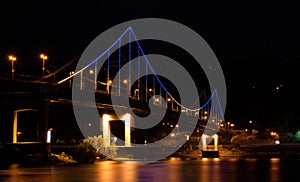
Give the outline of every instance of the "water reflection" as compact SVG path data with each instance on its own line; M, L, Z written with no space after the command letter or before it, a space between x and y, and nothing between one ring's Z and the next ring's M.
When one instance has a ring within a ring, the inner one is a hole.
M5 167L0 165L0 181L122 181L126 182L151 181L170 181L174 182L187 181L228 181L232 182L239 181L287 181L300 172L300 168L290 166L299 166L300 160L285 160L277 158L265 159L217 159L210 159L190 160L188 161L177 158L172 158L168 161L164 161L148 164L144 164L136 162L122 162L122 163L111 161L98 162L94 164L81 164L68 166L64 165L58 166L31 167L14 164Z

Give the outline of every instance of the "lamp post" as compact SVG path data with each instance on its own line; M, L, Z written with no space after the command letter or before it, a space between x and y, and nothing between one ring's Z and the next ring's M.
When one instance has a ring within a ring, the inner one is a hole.
M9 61L11 61L12 65L12 71L11 69L12 75L12 79L14 79L14 71L15 73L14 67L14 63L17 59L15 56L11 55L9 56L8 57Z
M40 58L42 59L42 73L44 78L45 66L45 60L49 59L48 58L48 56L44 54L40 54Z

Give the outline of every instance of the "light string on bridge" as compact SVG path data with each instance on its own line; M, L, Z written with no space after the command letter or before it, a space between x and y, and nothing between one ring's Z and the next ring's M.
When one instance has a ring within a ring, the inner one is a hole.
M128 73L128 93L130 97L131 95L130 91L131 83L131 74L132 76L131 71L131 39L132 29L130 26L129 37L129 55L128 60L129 64Z
M131 85L132 73L132 67L131 63L132 55L131 48L132 50L132 36L138 47L137 53L138 57L138 87L137 98L140 99L140 59L141 55L146 61L145 66L146 75L145 76L145 91L146 103L148 100L148 90L152 96L156 95L156 88L161 97L163 90L166 94L166 99L170 98L173 102L172 103L172 107L173 109L174 102L180 107L182 112L198 112L202 109L208 108L209 103L213 103L217 105L218 109L211 107L209 112L218 112L223 118L223 113L218 96L216 90L213 91L210 98L204 105L197 108L192 109L188 107L183 105L178 101L172 95L164 85L150 63L139 42L132 28L133 27L128 27L107 49L92 61L88 64L73 74L62 80L57 83L60 84L74 77L80 73L80 90L83 86L83 71L90 67L91 65L95 64L95 81L97 78L97 62L107 53L107 71L106 90L109 94L109 88L111 85L111 80L109 79L110 75L110 56L111 50L114 46L118 44L118 70L122 69L121 68L121 56L122 38L129 32L129 39L128 48L129 46L128 55L128 74L127 87L129 95L131 97L130 89ZM153 75L153 87L151 88L147 87L149 82L148 78L149 68ZM121 86L121 74L119 74L118 93L119 97L121 94L120 90ZM199 102L199 96L196 101L192 106ZM95 91L97 88L97 82L95 82ZM159 82L157 89L156 82ZM156 102L155 96L153 101ZM161 105L161 98L159 102Z
M119 45L118 49L119 53L118 51L118 70L121 70L121 38L119 41L118 47ZM122 95L121 94L120 90L121 84L120 86L121 82L121 72L119 73L118 82L118 96Z

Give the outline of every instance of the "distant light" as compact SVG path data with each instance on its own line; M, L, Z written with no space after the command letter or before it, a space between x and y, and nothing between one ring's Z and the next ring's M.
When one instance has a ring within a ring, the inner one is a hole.
M276 145L279 145L280 143L279 139L278 141L277 139L275 142Z
M149 88L150 93L152 90L152 88Z
M158 102L159 102L159 98L156 98L155 101Z
M251 124L252 122L250 119L249 123Z
M94 70L90 69L92 70L89 70L90 75L91 74L94 74Z
M171 98L168 98L167 101L170 102L171 100Z
M176 124L176 128L180 127L178 126L180 125Z
M112 84L112 80L108 80L108 84Z
M176 135L173 133L171 133L170 136L173 137Z
M9 55L8 58L10 61L16 61L17 59L15 56L11 55Z
M48 56L44 54L40 54L40 58L44 60L47 60L48 58Z
M91 123L89 123L88 126L91 126Z
M47 141L45 142L50 143L51 143L51 131L50 128L47 132Z
M271 132L270 135L273 136L277 135L277 133L275 132Z
M230 124L231 127L235 127L234 126L233 122L232 124Z
M125 79L124 81L123 79L123 83L126 84L128 83L128 80Z
M187 141L188 139L189 141L189 135L185 135Z

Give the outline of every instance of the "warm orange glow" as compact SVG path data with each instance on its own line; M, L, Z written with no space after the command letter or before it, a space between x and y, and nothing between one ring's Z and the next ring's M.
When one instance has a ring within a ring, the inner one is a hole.
M91 74L94 74L94 70L90 69L92 70L89 70L90 75Z
M168 160L171 161L180 161L181 159L182 158L172 157Z
M149 88L150 93L152 90L152 88Z
M123 79L123 83L126 84L128 83L128 80L125 79L124 81Z
M48 56L44 54L40 54L40 58L44 60L47 60L48 58Z
M112 80L108 80L108 84L112 84Z
M279 163L280 162L280 158L272 158L270 159L271 163Z
M221 159L217 158L214 158L211 160L215 161L219 161Z
M234 126L233 122L232 124L230 124L231 127L235 127Z
M16 61L17 59L15 56L11 55L9 55L8 58L10 61Z

